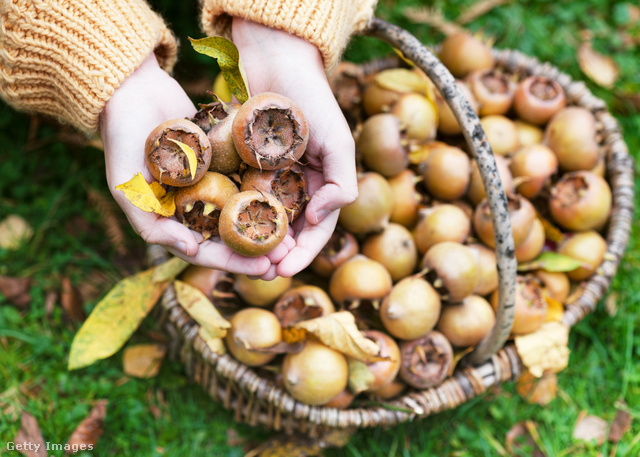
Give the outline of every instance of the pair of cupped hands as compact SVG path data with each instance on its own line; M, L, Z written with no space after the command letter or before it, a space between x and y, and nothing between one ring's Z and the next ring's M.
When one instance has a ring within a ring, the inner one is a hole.
M115 187L130 180L140 170L149 182L152 178L145 165L144 145L146 138L153 128L168 119L192 117L197 109L177 82L161 69L153 53L141 65L115 92L105 107L100 125L105 154L107 181L112 194L125 213L134 230L148 243L163 245L173 254L193 264L258 277L269 280L279 276L292 276L307 266L326 244L336 225L340 208L353 202L358 195L354 156L354 142L347 124L333 96L326 77L321 53L314 45L293 35L234 17L232 35L244 65L251 94L275 92L290 98L301 108L309 123L310 137L304 159L310 197L304 216L297 219L280 245L266 256L248 258L235 253L221 242L212 240L203 241L201 234L190 230L173 218L167 218L135 208Z

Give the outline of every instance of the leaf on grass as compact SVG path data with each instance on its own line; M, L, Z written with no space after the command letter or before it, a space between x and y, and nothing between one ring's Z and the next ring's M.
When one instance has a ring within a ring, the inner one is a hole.
M578 417L573 432L573 438L577 440L588 442L595 441L597 445L602 445L606 439L608 427L608 423L603 419L597 416L592 415L588 415L583 411Z
M544 406L551 402L557 396L557 376L553 373L544 373L541 378L537 378L527 371L517 380L517 390L520 396L529 403L538 404Z
M186 155L189 166L190 175L193 179L195 176L197 168L197 159L195 151L189 146L179 141L172 139L167 139L178 145L185 155Z
M341 352L349 357L366 363L370 363L387 359L378 355L380 351L379 345L364 336L357 328L353 314L348 311L341 311L317 318L297 323L291 327L284 329L283 334L284 340L289 343L294 343L305 339L311 334L327 346Z
M465 33L465 29L459 25L446 19L441 10L437 8L423 7L410 7L405 9L403 13L407 18L416 23L429 25L446 35L450 35L458 33Z
M14 445L21 445L22 448L19 452L28 457L47 457L48 455L42 433L35 418L27 412L22 412L21 423L21 427L17 435L14 440Z
M542 325L540 329L535 332L526 335L518 336L514 338L516 349L524 364L534 376L541 377L545 371L549 370L550 372L557 373L566 367L568 363L569 353L568 343L569 327L563 324L556 322L547 322Z
M242 103L246 102L250 96L246 77L237 47L233 42L223 37L216 36L199 39L189 39L195 51L208 56L215 58L217 61L225 81L232 94Z
M506 448L510 453L520 455L529 455L533 457L545 457L545 455L542 451L534 438L538 436L536 424L530 421L525 422L521 422L513 426L506 434Z
M245 457L319 457L324 455L324 449L331 448L341 448L346 446L354 432L353 429L347 429L331 428L327 431L322 431L319 436L313 437L302 433L292 434L283 433L278 435L272 436L245 454Z
M625 409L618 409L615 417L613 421L609 430L608 439L611 442L617 443L621 440L625 433L631 429L632 415Z
M204 327L200 327L198 333L208 347L211 351L217 354L222 355L226 353L226 347L222 339L214 336L209 333Z
M180 280L174 282L176 293L177 301L186 312L202 327L206 328L208 335L214 338L220 338L226 336L227 332L231 325L218 311L210 300L206 297L202 291Z
M11 250L19 248L21 244L29 239L33 234L33 230L27 221L23 218L17 215L8 215L0 224L0 248Z
M529 271L541 269L550 272L569 272L581 267L590 267L579 260L551 251L545 251L537 258L531 261L519 264L518 267L518 271Z
M592 81L601 86L607 88L611 88L618 79L619 70L613 59L609 56L605 56L595 51L592 46L590 41L582 43L578 50L578 61L581 69Z
M130 181L116 186L116 190L124 192L125 196L133 205L146 212L154 212L162 216L169 217L175 215L175 191L167 192L158 182L147 183L140 171Z
M358 394L369 389L375 380L375 376L369 369L365 363L358 360L348 359L349 376L348 381L348 387L351 392L357 395Z
M462 25L470 23L487 13L498 6L502 5L509 2L511 0L479 0L471 5L460 13L460 15L456 18L456 22Z
M545 322L561 322L564 314L564 305L559 301L550 296L548 293L544 293L544 298L547 304L547 309L546 313Z
M166 347L161 344L137 344L139 345L129 346L123 352L123 372L129 376L139 378L151 378L157 376L161 367L162 362L166 354Z
M153 280L156 267L126 278L117 283L97 305L76 334L72 343L69 358L68 369L72 370L82 368L92 364L96 361L110 356L119 350L139 326L142 320L146 317L169 284L169 280L160 282Z
M11 303L20 308L25 308L31 303L30 290L31 280L28 278L18 278L14 277L0 276L0 293Z
M155 267L152 278L153 282L160 282L171 281L184 271L190 264L187 262L177 257L172 257L171 259Z
M102 399L97 401L96 405L92 409L86 418L78 425L69 438L65 447L67 454L74 453L74 449L90 449L95 448L97 442L104 432L104 421L106 417L106 408L109 401Z
M62 279L60 299L62 306L72 321L81 322L86 318L83 308L83 302L81 296L68 277L64 276Z
M617 302L618 300L618 296L617 292L610 292L608 296L606 297L605 302L605 309L608 315L612 317L615 317L617 313L618 307Z

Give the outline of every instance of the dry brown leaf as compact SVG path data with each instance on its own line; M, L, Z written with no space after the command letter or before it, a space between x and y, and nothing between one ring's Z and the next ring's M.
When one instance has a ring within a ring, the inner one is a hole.
M472 22L483 15L487 13L496 7L504 4L509 2L511 0L480 0L473 4L461 13L456 19L456 23L463 25Z
M293 326L283 330L284 340L289 343L294 343L305 339L311 334L327 346L341 352L351 358L368 363L387 359L378 356L380 349L375 342L365 337L356 326L353 314L347 311L343 311L298 323Z
M0 394L0 412L11 421L17 421L20 417L20 411L24 403L19 386L13 386Z
M29 239L33 234L33 230L26 220L20 216L16 215L8 215L0 224L0 248L8 249L11 250L19 248L21 244Z
M628 411L624 409L618 409L615 417L613 421L609 430L608 440L615 443L619 442L626 432L630 430L631 428L632 417Z
M72 321L79 322L85 321L86 317L83 307L83 302L81 296L68 277L64 276L62 280L60 299L62 306Z
M45 297L44 307L45 309L45 315L50 317L52 313L58 300L58 293L55 291L51 290L49 291L48 291Z
M537 429L535 423L529 421L521 422L513 426L506 434L506 449L511 453L515 453L516 451L520 451L520 455L524 455L523 452L526 452L533 457L545 457L545 455L536 442Z
M353 434L353 430L332 428L317 437L311 437L307 435L299 434L292 435L286 434L280 434L272 437L247 453L244 457L311 457L323 455L323 449L332 448L340 448L345 446Z
M429 25L446 35L450 35L458 33L465 33L465 29L459 25L446 19L443 14L438 8L422 7L410 7L405 9L403 13L407 18L416 23Z
M181 306L200 326L205 328L209 337L216 338L221 338L225 336L231 325L218 311L213 304L202 291L180 280L174 282L177 300Z
M80 450L93 450L98 440L102 435L104 430L104 420L106 416L106 409L108 401L103 399L98 401L89 414L76 428L72 433L65 447L65 453L69 454L77 452Z
M27 412L22 412L21 423L21 427L14 441L15 450L28 457L47 457L47 454L43 437L41 431L35 418Z
M556 397L557 391L557 376L553 373L545 373L541 378L537 378L527 371L517 380L517 390L520 396L528 402L534 404L538 404L544 406L551 402Z
M592 47L591 42L587 41L582 43L578 50L578 60L581 70L592 80L597 84L606 88L611 88L618 78L619 70L613 59L609 56L605 56L595 51Z
M545 371L549 370L551 372L556 373L567 367L569 355L568 343L569 327L559 322L547 322L541 326L539 330L533 333L514 337L516 349L524 364L534 376L541 377Z
M123 355L123 369L126 375L138 378L148 378L155 377L159 371L166 352L166 346L158 344L140 344L138 345L130 346L125 349Z
M603 419L597 416L581 414L578 418L573 431L573 437L574 439L588 442L595 441L597 445L602 445L606 439L608 427L608 423Z
M31 282L29 278L18 278L14 277L0 276L0 293L11 303L20 308L25 308L30 304L31 300L29 292Z

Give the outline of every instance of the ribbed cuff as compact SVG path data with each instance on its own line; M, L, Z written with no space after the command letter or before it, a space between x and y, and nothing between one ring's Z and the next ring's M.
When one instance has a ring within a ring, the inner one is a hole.
M0 96L17 109L51 115L84 131L97 130L99 115L112 94L153 50L156 54L161 65L166 71L171 71L176 59L177 49L176 40L158 15L153 12L144 0L111 0L107 2L88 0L3 0L0 9Z
M325 69L330 70L339 60L352 34L365 28L373 15L376 0L206 0L202 1L202 27L207 35L231 36L231 15L294 34L316 45L324 58Z

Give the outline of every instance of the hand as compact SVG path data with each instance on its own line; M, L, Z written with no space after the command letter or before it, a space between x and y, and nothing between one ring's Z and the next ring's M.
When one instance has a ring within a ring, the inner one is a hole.
M114 190L117 185L127 182L138 172L142 171L148 182L153 180L145 164L144 143L150 131L165 120L194 116L196 108L176 81L160 68L153 52L140 66L116 91L107 104L101 118L100 129L104 146L108 186L113 196L125 213L134 230L148 243L162 245L175 255L195 265L251 275L264 275L272 264L278 264L293 246L293 240L289 237L267 256L248 258L235 253L222 243L209 240L203 242L202 235L187 228L174 218L162 217L154 213L147 213L132 205L125 197L123 192Z
M305 217L295 221L295 245L283 259L262 278L269 279L277 275L292 276L310 264L327 242L336 225L340 208L354 202L358 194L355 164L355 146L350 130L328 84L321 54L314 45L294 35L234 17L232 29L233 40L239 50L252 94L270 91L289 97L301 108L309 123L310 135L308 146L302 161L306 163L310 199L305 212Z

